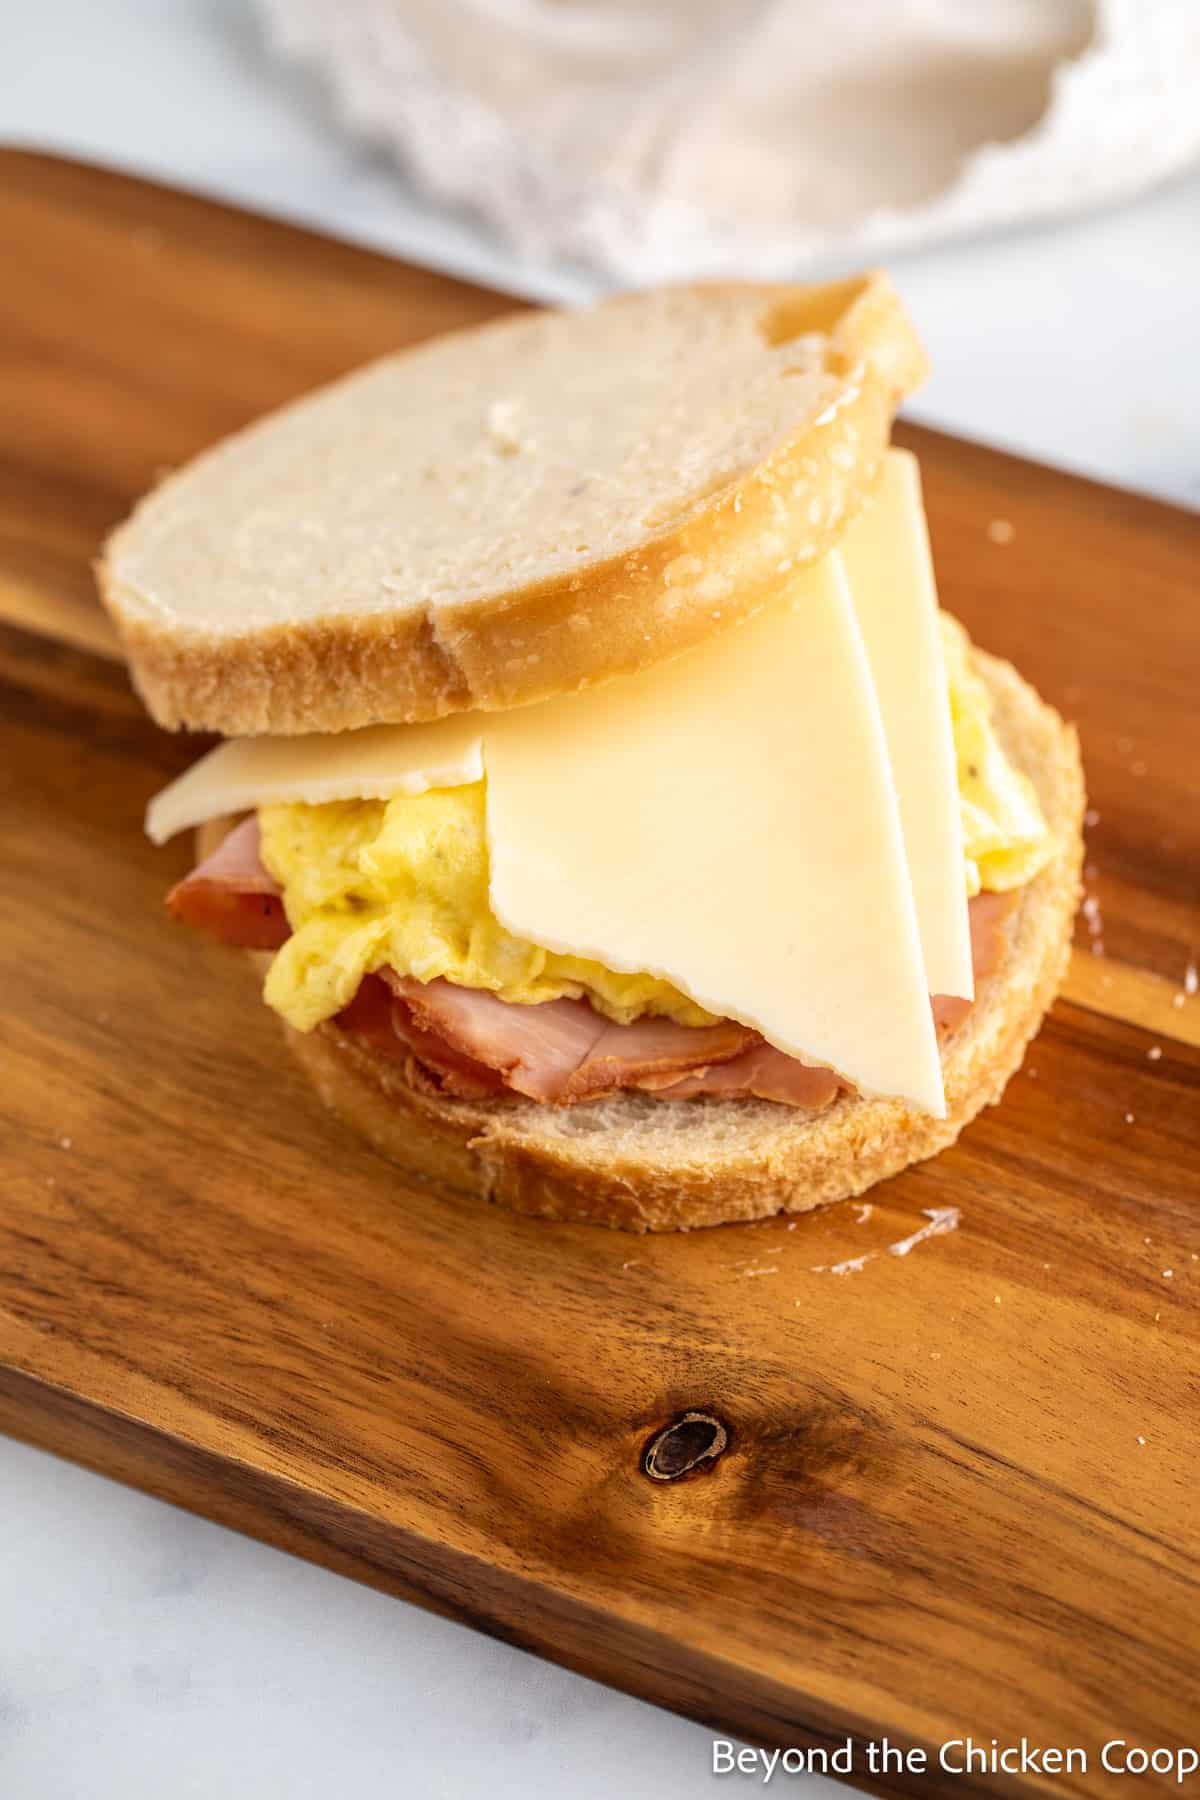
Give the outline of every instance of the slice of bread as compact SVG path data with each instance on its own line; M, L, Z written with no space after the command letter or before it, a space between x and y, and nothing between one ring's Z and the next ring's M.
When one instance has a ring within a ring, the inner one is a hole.
M1058 847L1056 858L1019 894L1003 962L983 986L965 1025L949 1041L943 1055L949 1117L938 1121L897 1101L843 1098L816 1115L757 1100L664 1100L633 1092L562 1110L525 1100L469 1102L444 1098L410 1086L398 1065L379 1060L330 1023L305 1036L285 1027L290 1046L327 1105L409 1174L473 1193L526 1213L641 1231L683 1229L806 1209L852 1195L951 1144L983 1105L997 1101L1051 1004L1064 976L1080 889L1084 787L1077 735L1008 664L976 650L972 658L994 697L996 730L1007 755L1033 780Z
M140 693L159 724L237 734L326 731L516 705L636 669L677 653L766 603L789 566L821 555L871 486L898 402L925 374L924 356L889 281L873 275L819 287L712 284L623 297L582 312L525 312L388 357L240 432L162 483L109 540L97 573Z

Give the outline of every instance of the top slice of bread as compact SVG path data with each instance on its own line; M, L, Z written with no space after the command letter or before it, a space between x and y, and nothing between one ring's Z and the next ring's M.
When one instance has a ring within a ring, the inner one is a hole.
M386 358L274 414L213 448L156 488L109 540L99 570L102 593L120 631L136 684L159 724L240 734L341 729L517 705L630 671L678 653L764 605L792 564L824 554L871 485L900 399L924 376L924 356L887 278L872 275L826 286L706 285L621 297L585 311L520 313Z

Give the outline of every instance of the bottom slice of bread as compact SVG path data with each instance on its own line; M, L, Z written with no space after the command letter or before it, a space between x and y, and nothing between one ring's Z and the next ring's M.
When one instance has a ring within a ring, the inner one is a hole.
M522 1099L471 1103L416 1089L401 1066L378 1058L332 1024L305 1035L285 1027L291 1047L325 1103L406 1173L546 1218L587 1222L636 1231L677 1230L804 1210L853 1195L948 1146L983 1106L998 1101L1064 979L1080 888L1084 787L1077 735L1007 663L975 650L972 661L993 695L995 727L1007 754L1033 781L1059 849L1053 861L1018 895L1005 956L943 1054L948 1117L936 1120L900 1102L843 1097L815 1115L764 1100L664 1100L636 1092L562 1109Z

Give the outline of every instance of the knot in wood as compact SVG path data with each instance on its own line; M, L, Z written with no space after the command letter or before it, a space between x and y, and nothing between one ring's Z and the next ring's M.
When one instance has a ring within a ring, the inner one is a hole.
M652 1480L662 1482L674 1481L703 1469L711 1468L727 1447L729 1439L727 1427L720 1419L710 1413L692 1410L684 1413L654 1435L645 1447L642 1459L642 1472Z

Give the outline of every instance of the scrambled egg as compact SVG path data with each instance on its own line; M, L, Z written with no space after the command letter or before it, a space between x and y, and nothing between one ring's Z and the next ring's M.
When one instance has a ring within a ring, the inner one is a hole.
M441 977L519 1002L586 997L604 1015L623 1024L649 1012L689 1025L711 1024L714 1018L665 981L646 975L619 975L592 961L547 951L506 931L489 910L484 781L480 782L391 800L279 805L259 810L263 861L281 887L293 934L272 961L263 996L295 1027L308 1031L349 1003L365 975L387 965L424 982ZM954 620L942 615L963 824L967 892L1011 888L1027 882L1049 858L1053 847L1031 783L1008 763L994 734L988 690L967 664L967 636Z
M712 1024L715 1018L666 982L647 975L619 975L592 961L547 951L506 931L489 910L484 783L480 782L391 800L280 805L259 809L263 862L285 891L284 903L293 934L271 963L264 998L296 1028L307 1031L348 1004L364 975L387 965L425 982L442 976L464 986L490 989L510 1001L532 1003L563 997L587 997L602 1014L622 1024L652 1012L688 1025Z
M1006 891L1027 883L1050 860L1054 847L1032 783L1007 760L991 725L992 703L987 687L969 665L969 639L961 624L944 612L940 615L956 756L968 895L973 896L982 890Z

